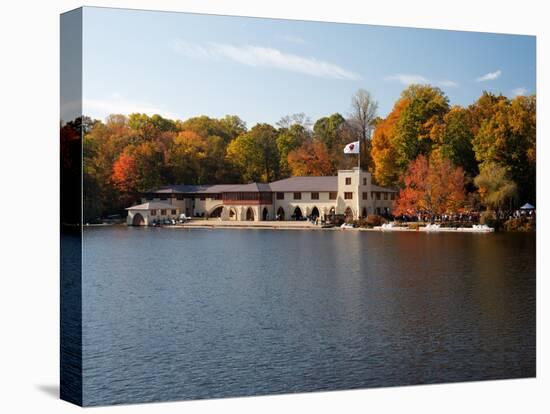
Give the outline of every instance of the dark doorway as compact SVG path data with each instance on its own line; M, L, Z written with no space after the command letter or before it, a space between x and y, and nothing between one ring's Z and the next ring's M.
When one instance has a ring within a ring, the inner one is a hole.
M221 217L223 209L223 206L220 206L216 208L210 213L210 217L214 218L218 218Z
M296 207L293 214L293 218L296 220L301 220L303 217L302 211L301 211L300 207Z
M320 216L320 215L319 211L317 207L314 207L312 210L311 215L313 219L314 219Z
M140 213L136 213L138 214L135 214L132 220L132 225L135 226L141 226L145 225L145 221L143 217Z
M249 207L247 210L246 215L246 220L249 221L254 221L254 213L252 209L252 208Z
M278 207L280 208L277 211L277 219L281 221L284 221L285 219L285 212L283 208L282 207Z
M345 211L345 213L344 213L346 218L353 218L353 212L351 208L349 207L347 207Z

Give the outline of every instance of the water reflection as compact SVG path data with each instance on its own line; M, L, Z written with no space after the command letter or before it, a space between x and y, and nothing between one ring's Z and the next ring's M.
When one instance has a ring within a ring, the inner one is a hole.
M243 230L183 230L119 228L86 230L84 236L84 397L86 404L166 400L427 383L533 376L535 372L535 248L533 235L409 234Z

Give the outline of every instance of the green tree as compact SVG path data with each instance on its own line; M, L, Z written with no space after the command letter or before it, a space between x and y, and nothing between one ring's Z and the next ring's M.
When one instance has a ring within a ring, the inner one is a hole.
M342 142L341 142L339 133L343 124L347 121L345 119L340 113L335 113L327 117L319 118L315 123L313 129L314 137L326 145L328 151L331 152L337 148L344 150L340 146L347 144Z
M269 124L257 124L248 132L239 136L228 145L227 150L227 159L238 168L244 181L261 181L266 182L279 177L279 157L277 145L277 130Z
M228 115L220 120L203 115L203 116L190 118L182 122L178 122L177 125L180 130L186 130L195 132L203 137L214 136L220 136L227 144L238 136L246 132L246 124L238 116Z
M505 167L499 165L493 162L487 162L481 166L479 175L475 177L474 182L478 189L481 199L482 204L490 210L498 211L503 207L508 206L517 196L517 185L508 177L508 173Z
M493 115L482 123L473 141L473 147L476 158L480 163L497 163L508 171L510 177L518 186L518 194L521 199L536 203L536 96L519 96L510 101L501 98L496 104Z
M303 126L296 123L280 130L276 142L280 160L280 172L282 176L288 176L290 173L288 162L288 154L292 151L300 147L310 136L309 131Z
M410 161L416 159L420 154L429 156L431 152L434 138L434 133L437 129L444 121L444 116L449 110L449 106L448 99L440 89L427 85L411 85L401 93L401 99L406 99L409 103L403 110L401 114L395 130L394 144L397 154L397 165L402 174L407 168Z
M157 114L152 116L142 113L134 113L129 115L128 120L128 126L140 137L145 140L150 140L157 136L160 132L175 131L177 130L176 123Z
M470 177L474 177L478 172L478 166L473 149L472 142L474 135L468 110L458 106L454 106L444 115L443 122L434 131L435 150L438 151L441 157L448 159L456 166L461 166Z

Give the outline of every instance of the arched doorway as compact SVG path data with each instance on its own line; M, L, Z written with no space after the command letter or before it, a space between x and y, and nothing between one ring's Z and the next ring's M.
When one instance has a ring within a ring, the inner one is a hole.
M315 207L312 209L311 216L314 219L319 217L320 215L319 211L317 207Z
M265 221L268 219L268 210L265 206L262 213L262 220Z
M136 213L133 217L132 221L132 225L135 226L141 226L145 225L145 221L143 217L140 213Z
M285 220L285 212L283 208L281 207L279 207L277 211L277 218L278 220L283 221Z
M253 209L249 207L246 212L246 220L249 221L254 221L254 214Z
M223 206L219 206L213 210L212 211L209 216L213 218L217 218L221 217L223 209Z
M231 220L235 220L237 219L237 215L236 212L234 208L231 208L229 212L229 219Z
M366 218L368 214L367 215L367 211L366 207L363 207L362 212L362 218Z
M347 220L349 217L349 219L353 218L353 212L351 208L349 207L347 207L344 214Z
M296 207L294 210L293 216L292 217L296 220L301 220L303 217L302 211L301 211L300 207Z

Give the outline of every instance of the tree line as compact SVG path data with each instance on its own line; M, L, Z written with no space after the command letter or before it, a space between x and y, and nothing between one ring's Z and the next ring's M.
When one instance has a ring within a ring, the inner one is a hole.
M90 221L108 214L118 213L137 200L140 193L162 185L178 183L193 184L267 182L291 176L308 175L333 175L340 169L356 166L357 158L343 154L343 148L348 142L361 141L361 166L370 169L377 184L402 189L397 206L403 211L430 205L433 211L462 207L479 208L480 204L492 208L517 199L535 202L535 96L508 98L485 93L469 107L450 106L448 97L439 89L428 85L413 85L404 90L387 117L377 118L377 103L367 91L360 90L352 97L349 114L335 113L312 122L304 113L286 116L274 125L259 122L250 129L237 115L228 115L219 119L206 116L177 120L137 113L126 115L113 114L101 121L86 117L67 123L62 129L62 137L77 124L83 131L83 175L85 220ZM445 178L437 190L436 175ZM427 203L423 201L433 195L433 200Z

